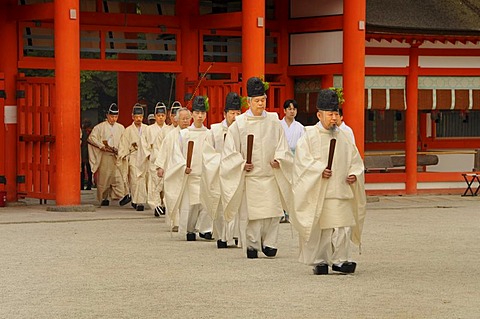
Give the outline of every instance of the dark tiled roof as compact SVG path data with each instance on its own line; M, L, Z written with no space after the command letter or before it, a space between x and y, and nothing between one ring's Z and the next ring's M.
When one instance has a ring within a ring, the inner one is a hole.
M367 0L366 24L368 33L412 34L456 36L460 35L465 36L480 36L480 0Z

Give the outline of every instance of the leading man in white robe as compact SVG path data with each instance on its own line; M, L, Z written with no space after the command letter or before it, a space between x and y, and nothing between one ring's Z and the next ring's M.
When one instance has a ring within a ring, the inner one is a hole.
M107 120L96 125L92 131L88 138L89 160L91 166L92 172L97 175L97 198L104 206L108 205L110 200L114 200L122 198L125 194L125 187L119 169L116 165L117 159L116 153L118 150L121 136L125 130L124 126L116 122L118 115L107 114Z
M308 265L313 265L315 274L327 274L329 265L333 270L348 273L353 273L357 264L351 260L350 242L360 245L365 215L366 199L364 187L364 167L362 159L355 145L348 134L334 125L339 112L334 109L330 111L320 110L317 114L320 120L315 126L308 127L305 134L298 142L294 161L293 188L295 208L291 213L290 221L300 234L300 261ZM332 138L337 139L331 169L327 168L330 145Z

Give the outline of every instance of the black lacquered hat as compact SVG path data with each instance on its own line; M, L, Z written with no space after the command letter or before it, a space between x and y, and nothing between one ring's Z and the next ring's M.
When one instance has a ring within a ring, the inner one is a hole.
M107 114L113 115L117 115L119 114L119 110L117 105L116 103L112 103L109 107L108 112L107 110Z
M335 91L328 89L322 89L319 93L317 99L317 101L316 105L318 110L329 111L337 111L338 113L339 107L339 102L337 94Z
M155 107L154 114L156 114L161 113L166 114L166 105L164 103L160 102L158 102Z
M252 77L248 79L247 84L247 95L248 97L252 97L263 96L265 93L265 88L263 82L260 78L256 77Z
M240 110L241 108L241 100L239 95L235 92L229 92L226 97L225 108L224 107L225 112L228 112L230 110Z

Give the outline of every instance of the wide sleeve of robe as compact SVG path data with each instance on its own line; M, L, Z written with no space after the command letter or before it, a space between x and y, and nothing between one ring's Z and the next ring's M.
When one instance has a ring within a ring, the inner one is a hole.
M201 202L214 220L216 217L217 209L220 202L221 191L220 190L220 181L219 174L221 154L215 150L213 139L213 135L209 134L204 144L202 155L203 159L202 164L201 188L200 197Z
M308 127L306 133L298 140L295 156L292 183L292 188L294 199L294 209L290 214L290 222L299 233L304 240L308 241L314 221L318 218L316 212L321 210L326 192L326 183L322 183L322 173L327 165L327 158L319 158L315 159L310 149L310 139L314 137L314 133L315 127Z
M236 120L229 128L226 137L219 171L221 192L221 201L223 208L226 222L233 220L240 207L244 186L245 173L244 169L246 161L243 157L241 151L241 144L240 140L241 136L238 123L245 120L244 117L244 113L236 118Z
M88 144L89 160L92 172L93 174L97 171L101 161L102 155L101 147L103 147L103 143L101 140L101 131L100 126L104 123L102 123L95 126L92 130L88 138Z
M289 212L294 210L293 203L292 181L293 159L293 155L288 145L284 131L278 119L278 115L274 112L275 127L279 132L280 137L275 151L274 159L278 161L280 165L280 169L275 169L273 170L275 177L277 183L280 191L282 201L282 205L285 211Z
M364 177L364 164L362 159L354 143L352 143L354 148L353 152L354 154L352 158L352 165L348 175L354 175L357 177L357 181L350 185L355 198L354 214L356 225L352 228L352 232L351 236L352 242L358 246L362 245L361 244L361 236L363 231L363 227L366 215L366 205L367 201L366 197Z
M164 179L164 186L167 191L165 193L165 203L167 210L173 213L168 213L170 217L176 216L175 212L179 210L180 203L188 180L188 176L185 172L186 166L186 159L183 154L183 146L179 135L183 133L188 133L188 131L181 131L180 133L176 133L177 138L173 140L173 136L170 137L172 142L172 147L169 154L169 158L165 159L169 162L168 168L165 172ZM178 225L178 221L171 220L172 225Z

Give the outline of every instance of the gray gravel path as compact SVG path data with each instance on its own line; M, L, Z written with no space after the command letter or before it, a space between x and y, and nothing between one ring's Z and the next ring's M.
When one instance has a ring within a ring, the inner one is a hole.
M50 212L36 201L28 200L26 206L0 208L0 318L308 318L480 318L480 244L480 197L442 196L393 196L379 198L378 202L369 202L361 256L356 254L357 272L353 275L314 276L310 267L297 262L298 239L290 224L281 224L278 256L274 259L260 258L256 260L247 260L240 249L233 248L218 250L214 242L201 241L189 242L168 231L163 218L154 218L152 211L136 212L128 207L97 207L95 212ZM83 202L93 203L93 192L82 192Z

